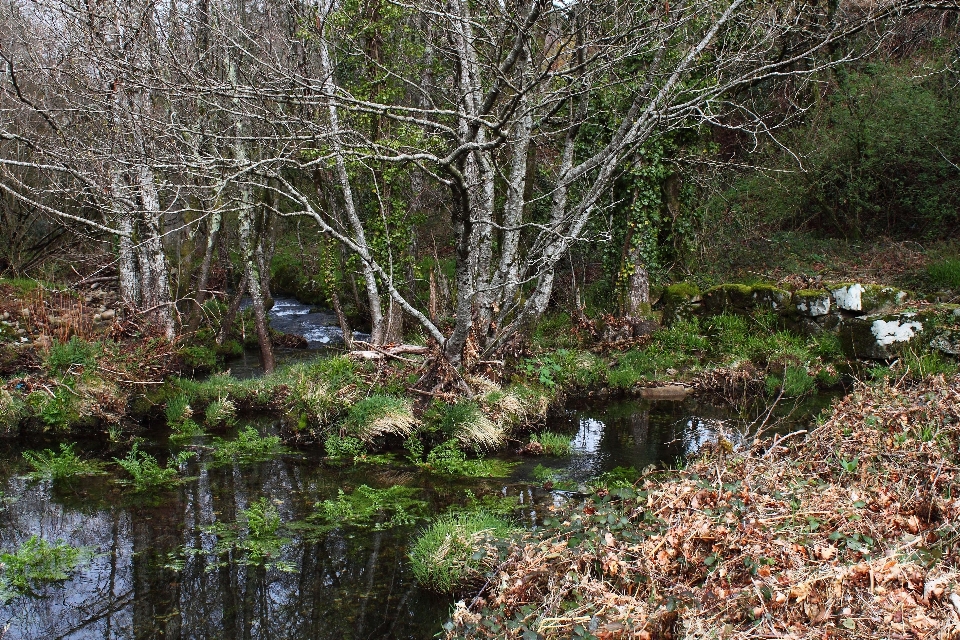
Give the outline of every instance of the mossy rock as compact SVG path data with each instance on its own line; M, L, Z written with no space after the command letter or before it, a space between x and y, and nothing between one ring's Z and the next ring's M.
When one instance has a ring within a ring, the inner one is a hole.
M796 291L792 294L791 305L791 310L800 316L810 318L816 318L827 316L830 312L832 305L831 293L825 290L813 289L804 289Z
M701 291L696 284L688 282L682 282L667 286L664 290L660 299L663 309L662 318L664 324L670 325L679 320L685 320L697 314L701 307Z
M831 286L831 292L836 306L839 310L868 315L892 312L912 298L912 293L893 287L871 284L863 285L859 283L842 283Z
M703 294L703 306L709 312L714 314L725 313L748 314L757 311L771 311L780 312L787 306L791 298L790 292L771 285L760 285L724 284L710 289Z
M845 319L840 323L838 333L842 349L847 357L864 359L887 360L895 358L900 350L907 346L922 344L925 338L929 338L935 329L936 325L935 314L902 313L898 314L879 314Z

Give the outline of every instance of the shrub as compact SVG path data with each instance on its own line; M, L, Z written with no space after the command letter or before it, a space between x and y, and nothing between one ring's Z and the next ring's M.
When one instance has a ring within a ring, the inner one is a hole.
M465 400L452 404L435 402L427 416L433 427L437 429L448 437L454 438L466 446L485 449L493 449L502 442L504 437L503 430L485 415L475 402Z
M236 415L236 406L230 399L219 399L210 403L207 408L205 414L205 422L210 426L232 425Z
M424 466L437 473L449 475L458 475L472 477L506 477L515 465L500 460L478 459L468 459L456 440L450 440L430 450Z
M27 451L23 453L23 457L34 470L28 476L35 479L64 480L70 480L80 476L96 475L102 473L101 467L98 462L81 459L73 450L74 444L61 443L59 453L49 449L41 451Z
M327 437L324 443L325 450L328 456L335 459L354 458L362 455L365 451L365 445L360 439L347 436L344 437L334 434Z
M492 567L496 559L498 545L502 545L502 540L516 533L517 529L501 518L482 512L462 514L452 514L443 516L422 532L415 541L409 555L414 576L424 586L445 593L458 589L482 577L484 570Z
M237 523L221 523L205 528L205 532L214 534L218 538L213 552L219 556L234 552L238 552L229 558L230 562L250 566L263 566L290 572L295 570L295 566L274 559L280 555L283 546L290 542L290 538L284 536L282 519L276 506L265 498L260 498L245 509L240 510Z
M368 442L380 436L389 435L409 436L416 428L417 422L413 415L411 401L393 396L373 395L362 399L351 407L344 424L346 431L364 441Z
M376 530L413 524L426 515L427 503L412 496L418 494L418 489L396 485L383 489L377 489L361 484L355 491L349 494L340 489L337 498L325 500L317 504L317 517L331 527L348 525L371 527Z

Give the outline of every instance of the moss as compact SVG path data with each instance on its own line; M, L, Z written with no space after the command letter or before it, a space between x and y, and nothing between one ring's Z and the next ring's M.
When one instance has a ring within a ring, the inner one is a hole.
M805 300L818 300L830 295L829 291L817 289L802 289L793 292L793 297L798 300L804 301Z

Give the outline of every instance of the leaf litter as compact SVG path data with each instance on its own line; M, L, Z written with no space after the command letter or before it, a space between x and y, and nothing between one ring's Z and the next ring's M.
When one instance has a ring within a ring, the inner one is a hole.
M960 377L859 386L833 406L806 437L756 441L748 452L711 451L677 471L647 473L632 487L599 491L586 502L558 509L544 523L544 529L515 543L509 556L475 597L458 602L445 628L446 638L825 638L960 639L960 495Z

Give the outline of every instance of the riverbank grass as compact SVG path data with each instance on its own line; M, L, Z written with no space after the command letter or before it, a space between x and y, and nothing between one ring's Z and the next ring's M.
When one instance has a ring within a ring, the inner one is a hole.
M494 566L499 554L498 549L506 538L517 533L518 529L502 518L483 512L449 514L441 517L419 534L412 546L409 556L413 573L418 582L427 587L443 593L455 591L482 577L485 571Z

